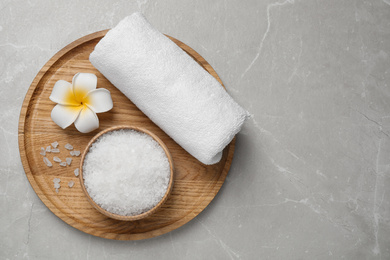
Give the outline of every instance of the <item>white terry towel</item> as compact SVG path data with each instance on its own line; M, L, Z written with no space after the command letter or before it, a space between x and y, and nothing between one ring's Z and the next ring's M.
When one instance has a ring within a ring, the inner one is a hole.
M135 13L123 19L115 28L109 31L106 35L96 46L89 59L94 66L116 87L123 93L156 124L189 153L203 163L209 165L219 162L222 156L222 151L239 131L248 114L248 113L233 100L217 80L207 72L195 61L178 46L150 25L143 15L139 13Z

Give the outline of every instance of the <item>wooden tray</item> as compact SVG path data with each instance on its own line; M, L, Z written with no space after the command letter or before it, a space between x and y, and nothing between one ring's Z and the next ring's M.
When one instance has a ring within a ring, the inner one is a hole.
M216 195L224 182L232 161L234 150L234 140L225 148L222 159L219 163L211 166L206 166L187 153L148 118L127 98L118 90L100 73L89 63L89 56L100 39L106 34L106 30L88 35L77 40L65 47L50 59L37 75L31 85L26 95L21 111L18 131L21 160L28 179L34 190L45 205L57 216L70 225L86 233L104 238L122 240L136 240L150 238L166 233L184 225L200 213L212 200ZM76 150L83 151L91 138L99 132L114 125L131 125L145 128L153 132L166 144L172 155L175 167L174 187L170 196L162 208L144 220L128 222L111 219L100 213L90 205L83 193L78 179L73 172L79 165L80 157L74 157L71 166L62 167L51 159L56 155L62 159L69 157L69 152L63 147L67 143L72 144ZM59 127L51 120L50 113L55 104L48 99L56 81L61 79L71 82L73 75L79 72L87 72L96 74L98 78L98 86L108 89L111 93L114 104L114 108L110 112L99 114L100 128L88 134L81 134L72 126L64 130ZM171 37L167 36L193 58L222 84L221 80L213 69L199 54L183 43ZM49 153L47 157L52 161L53 167L49 168L44 163L39 148L49 146L53 141L58 141L60 145L60 154L54 154ZM57 177L61 179L61 187L58 194L54 190L53 179ZM68 183L72 179L76 184L70 189Z

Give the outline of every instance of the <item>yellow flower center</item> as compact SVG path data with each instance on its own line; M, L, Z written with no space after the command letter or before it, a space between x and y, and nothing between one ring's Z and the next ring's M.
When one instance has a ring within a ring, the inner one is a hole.
M73 87L74 91L70 90L66 95L65 97L65 101L69 104L73 104L72 105L77 107L81 105L82 106L86 107L86 103L87 105L89 102L89 98L86 96L87 92L84 88L76 88L78 87L74 88Z
M77 102L82 103L86 103L85 97L87 93L87 92L84 88L80 87L75 87L74 90L74 97Z

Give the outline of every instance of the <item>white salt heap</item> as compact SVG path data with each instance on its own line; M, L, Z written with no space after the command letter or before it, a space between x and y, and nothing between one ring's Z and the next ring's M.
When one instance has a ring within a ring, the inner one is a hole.
M168 159L162 147L152 138L146 134L131 130L118 130L104 134L93 143L85 157L83 169L84 184L90 196L99 206L108 211L116 214L128 216L140 214L149 210L159 203L166 193L170 178L170 168Z

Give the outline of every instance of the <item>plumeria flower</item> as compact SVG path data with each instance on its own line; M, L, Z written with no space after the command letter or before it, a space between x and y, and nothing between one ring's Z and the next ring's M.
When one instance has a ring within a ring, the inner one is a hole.
M89 73L77 73L73 78L72 83L62 80L57 81L54 86L50 96L50 100L58 104L52 109L51 116L52 120L59 126L64 129L74 123L77 130L83 133L91 132L99 127L99 121L96 113L108 112L113 106L113 104L110 93L107 89L101 88L97 89L97 79L96 75Z

